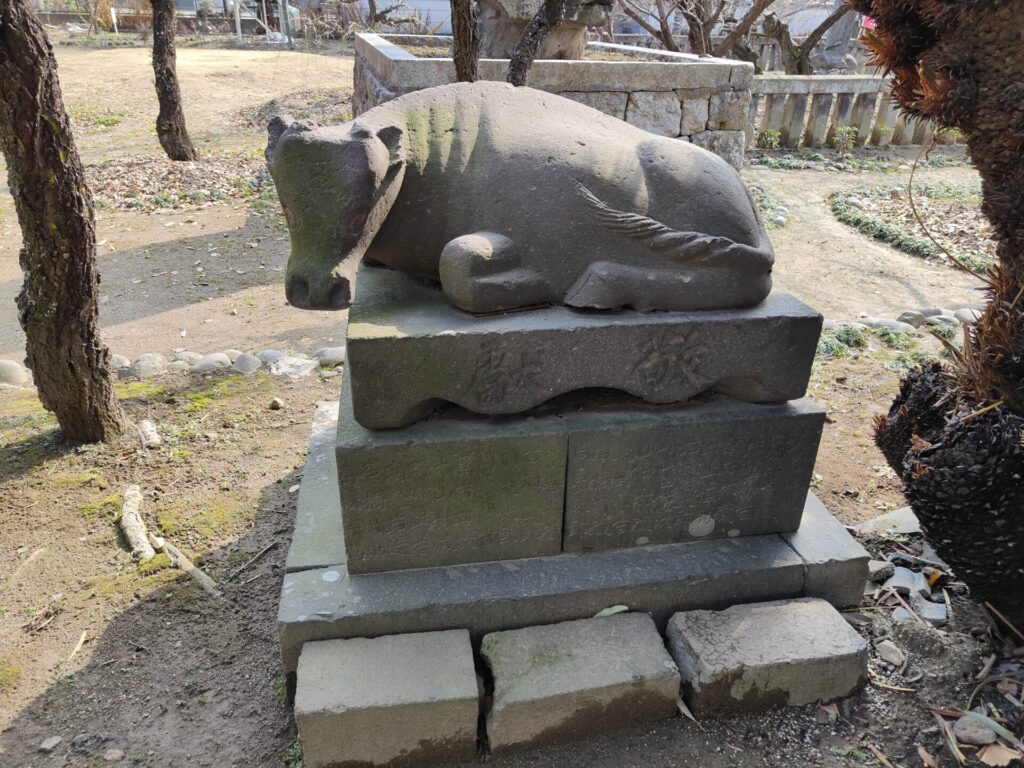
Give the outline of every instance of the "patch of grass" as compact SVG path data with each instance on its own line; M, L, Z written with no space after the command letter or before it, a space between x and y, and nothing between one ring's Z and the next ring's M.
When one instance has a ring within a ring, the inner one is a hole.
M238 375L232 375L217 379L209 379L203 382L193 390L182 394L182 398L186 401L185 410L192 413L205 411L218 401L269 391L271 384L269 377L265 372L258 372L250 376Z
M909 350L917 346L917 340L911 333L904 331L899 331L884 327L873 329L873 333L889 348L901 350Z
M86 518L96 519L115 520L118 516L122 506L122 498L120 494L115 493L86 504L81 507L81 512Z
M933 334L948 341L952 341L958 337L960 330L958 326L944 322L943 324L929 327L929 331Z
M844 324L838 326L831 331L836 340L850 348L866 348L868 345L868 336L863 330L852 325Z
M166 553L160 552L153 557L139 564L137 571L139 575L146 576L173 567L173 564L170 558Z
M110 130L123 122L124 115L101 107L74 106L69 109L68 113L77 128L101 131Z
M782 228L788 223L788 212L779 200L759 186L751 185L749 188L756 207L760 214L766 229L770 231Z
M138 569L94 576L84 580L86 588L93 590L98 597L109 599L131 596L138 591L148 589L174 581L184 574L176 569L164 568L144 573Z
M849 356L851 350L848 345L838 339L834 331L829 330L823 332L820 336L816 352L816 357L827 359L841 358Z
M257 508L257 501L250 496L233 493L222 493L208 500L205 505L200 506L191 501L178 501L162 506L156 516L158 526L163 534L170 537L188 530L204 541L210 541L238 529L242 525L248 524L255 520Z
M286 768L303 768L301 746L297 740L289 748L284 756Z
M115 391L120 399L136 399L159 398L167 395L169 390L166 384L150 380L128 380L126 381L120 381L115 383Z
M755 139L755 147L762 149L779 149L781 142L781 131L770 129L762 129L757 132Z
M0 691L5 691L13 688L20 681L22 674L21 669L11 664L6 657L0 657Z
M96 471L90 470L85 472L74 474L65 474L59 475L52 480L55 484L66 486L91 486L100 487L106 484L102 475Z
M284 701L287 696L287 687L284 679L279 677L274 680L274 691L275 695L279 700Z
M891 360L883 363L883 367L887 370L895 372L901 375L906 374L922 365L928 365L941 360L941 356L929 350L919 349L906 353L901 353Z

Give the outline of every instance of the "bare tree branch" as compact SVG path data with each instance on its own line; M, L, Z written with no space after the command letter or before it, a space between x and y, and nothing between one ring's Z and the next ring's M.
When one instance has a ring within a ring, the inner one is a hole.
M717 46L714 52L715 56L724 56L728 54L737 41L746 36L756 21L775 0L755 0L754 4L732 32Z
M816 28L810 33L800 46L808 55L814 47L827 32L834 25L848 13L853 11L853 7L846 3L838 8Z

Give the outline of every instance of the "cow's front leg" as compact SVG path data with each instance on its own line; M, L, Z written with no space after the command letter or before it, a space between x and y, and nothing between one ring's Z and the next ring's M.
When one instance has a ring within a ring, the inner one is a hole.
M456 238L448 242L441 254L439 266L440 278L443 290L455 306L473 313L487 313L548 303L556 298L550 286L542 275L521 265L512 240L500 234L492 232L477 232Z

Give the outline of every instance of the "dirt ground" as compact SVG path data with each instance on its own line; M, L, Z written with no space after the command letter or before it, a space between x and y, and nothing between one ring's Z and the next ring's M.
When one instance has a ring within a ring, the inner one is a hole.
M313 375L293 381L260 374L199 380L172 376L117 385L132 418L156 421L165 443L145 451L134 436L107 446L72 448L59 443L54 423L30 390L0 389L0 766L300 766L276 648L276 604L312 412L318 401L336 398L339 380ZM150 351L278 348L303 352L339 339L339 316L287 307L280 284L288 247L280 216L262 197L188 210L100 211L98 225L103 280L102 325L111 350L130 357ZM953 621L946 631L890 626L886 611L870 609L864 632L877 638L891 633L911 658L901 678L873 661L877 682L842 706L836 723L821 723L814 707L697 724L682 719L499 761L513 766L844 766L882 764L873 748L897 765L920 766L919 744L951 766L929 706L963 707L989 647L990 630L975 605L954 589ZM790 225L773 232L779 285L837 319L855 319L861 313L895 317L903 308L976 302L973 278L871 241L833 219L824 200L834 190L880 182L874 175L750 169L745 176L767 189L790 210ZM890 404L899 374L884 367L896 353L875 342L856 356L817 363L810 393L829 413L814 484L828 507L849 525L904 504L898 483L871 442L871 419ZM300 90L351 85L351 60L300 52L182 50L178 61L188 120L202 152L253 154L263 150L262 131L239 116ZM149 118L156 111L146 50L57 48L66 102L82 124L78 142L87 163L160 153ZM127 484L142 486L147 523L186 551L225 588L225 598L214 601L162 561L140 569L119 543L111 518ZM12 301L19 287L17 224L7 189L0 189L0 357L20 360L23 344ZM957 168L925 171L928 181L965 183L974 172ZM51 735L63 739L51 754L37 749ZM274 396L284 399L282 411L267 408Z

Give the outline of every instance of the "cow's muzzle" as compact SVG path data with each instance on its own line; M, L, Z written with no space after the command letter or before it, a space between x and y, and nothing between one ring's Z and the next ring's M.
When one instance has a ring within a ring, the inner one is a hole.
M351 282L344 277L332 275L325 280L312 281L301 275L293 275L287 279L285 289L288 303L297 308L315 310L341 310L349 308L352 302Z

